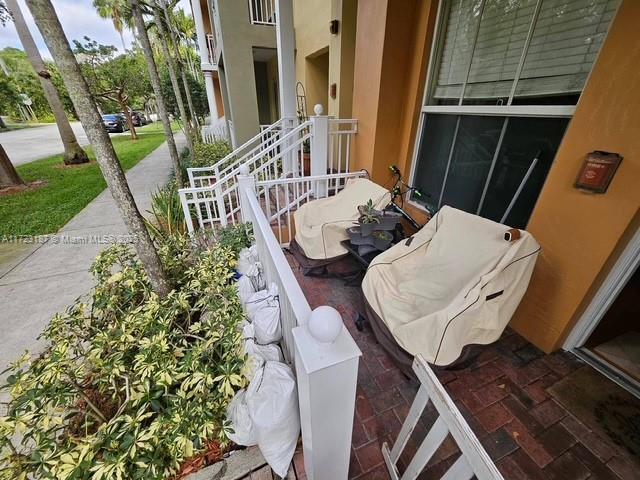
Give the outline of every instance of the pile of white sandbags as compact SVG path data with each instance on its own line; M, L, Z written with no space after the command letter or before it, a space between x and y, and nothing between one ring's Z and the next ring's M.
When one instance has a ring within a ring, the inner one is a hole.
M284 361L281 349L278 343L282 337L280 318L280 308L277 285L272 283L267 289L255 246L240 252L237 271L241 275L236 286L249 320L242 325L244 347L247 357L244 373L250 381L249 387L238 392L228 407L227 416L234 432L228 436L236 444L248 446L257 445L274 472L281 477L285 477L294 454L300 430L300 425L296 384L292 369Z

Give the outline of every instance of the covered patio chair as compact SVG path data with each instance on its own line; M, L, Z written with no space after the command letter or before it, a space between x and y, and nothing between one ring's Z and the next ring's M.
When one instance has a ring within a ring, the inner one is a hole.
M340 242L349 238L346 229L356 223L359 217L358 206L365 204L371 199L375 209L382 209L388 205L391 200L391 195L389 191L375 183L365 178L355 178L349 180L342 191L333 196L312 201L303 205L294 213L295 237L290 243L290 250L302 267L306 274L313 270L327 265L347 255L347 251Z
M450 366L461 361L472 346L490 344L498 339L511 318L527 288L540 247L528 232L513 229L487 219L445 206L417 233L376 257L369 267L362 284L367 315L377 339L407 375L412 376L411 364L415 355L422 354L429 363L440 366Z

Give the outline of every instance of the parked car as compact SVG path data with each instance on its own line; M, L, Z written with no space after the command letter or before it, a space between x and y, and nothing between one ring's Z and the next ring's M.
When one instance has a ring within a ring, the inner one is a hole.
M128 129L127 121L122 115L116 114L107 114L102 116L103 123L109 133L122 133Z
M134 127L140 127L145 125L148 123L143 113L136 111L131 111L130 113ZM121 115L126 118L125 113L121 111Z

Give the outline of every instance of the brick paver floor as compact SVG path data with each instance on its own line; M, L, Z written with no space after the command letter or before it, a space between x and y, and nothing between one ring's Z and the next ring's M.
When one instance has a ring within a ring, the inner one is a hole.
M480 356L467 368L455 371L437 371L439 378L506 479L557 479L561 480L596 479L628 480L640 478L640 461L610 441L605 432L593 431L555 401L545 389L578 368L590 368L568 352L559 352L546 355L508 328L499 341L485 348ZM353 432L350 479L389 479L381 453L382 443L395 441L418 387L400 372L377 342L369 326L362 333L355 328L354 319L363 311L359 288L345 286L343 280L304 277L292 256L288 258L312 308L321 305L330 305L340 311L349 330L363 353L359 368L355 419ZM448 436L419 479L438 479L457 458L459 453L452 439ZM427 409L418 426L418 434L410 439L408 451L414 451L434 420L434 410ZM299 479L304 479L301 454L294 459ZM351 266L343 264L334 268L348 270ZM402 460L405 466L408 459L406 455Z

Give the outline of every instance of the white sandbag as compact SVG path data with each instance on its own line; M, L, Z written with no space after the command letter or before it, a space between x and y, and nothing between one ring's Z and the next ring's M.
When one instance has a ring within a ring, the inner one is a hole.
M294 454L300 430L300 423L297 396L296 382L290 367L285 364L276 362L267 362L257 373L247 390L246 397L246 402L257 436L260 450L274 472L281 477L285 477Z
M254 356L261 359L266 362L268 361L283 362L284 358L283 354L278 344L274 343L263 345L257 343L252 339L247 339L245 343L245 350L250 357Z
M251 281L255 291L259 291L266 288L266 282L264 278L262 266L261 262L256 262L249 267L244 275L248 277Z
M277 343L265 344L260 344L256 342L254 325L247 322L245 322L242 329L244 341L244 350L247 355L257 357L265 361L271 361L282 362L285 360L281 349Z
M246 390L243 389L237 392L227 408L227 418L230 422L234 433L228 435L229 439L238 445L249 446L257 445L258 440L257 433L250 415L246 399Z
M247 248L242 249L239 253L238 258L236 269L240 274L244 275L255 263L259 261L259 258L257 254L257 248L254 244L254 246Z
M272 283L268 291L263 290L255 293L249 300L245 306L249 318L254 328L256 343L264 345L276 342L280 340L282 336L280 321L280 309L277 286Z
M256 292L256 291L250 278L244 275L242 275L236 283L236 287L238 291L239 298L243 304L246 304L250 299Z

